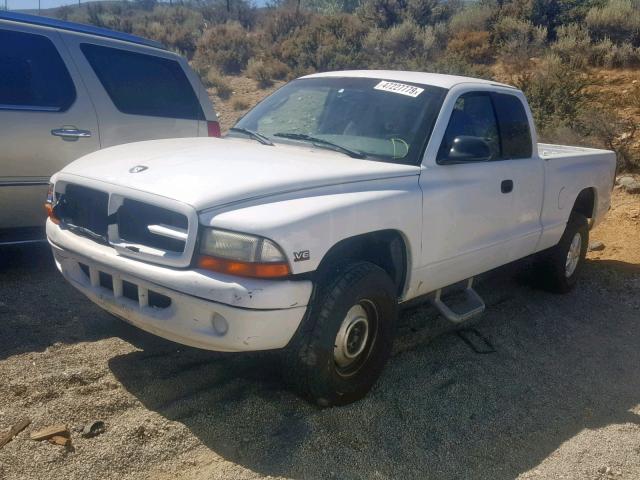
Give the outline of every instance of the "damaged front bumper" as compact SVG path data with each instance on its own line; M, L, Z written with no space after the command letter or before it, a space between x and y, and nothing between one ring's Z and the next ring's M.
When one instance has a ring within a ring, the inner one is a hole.
M47 236L52 248L57 267L69 282L102 308L145 331L182 344L215 351L251 351L277 349L286 346L296 331L305 313L312 289L311 281L244 279L201 270L185 270L155 265L119 256L113 248L76 235L47 220Z

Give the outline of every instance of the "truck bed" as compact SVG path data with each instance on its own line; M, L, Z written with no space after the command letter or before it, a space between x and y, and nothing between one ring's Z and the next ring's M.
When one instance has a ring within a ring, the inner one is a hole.
M555 158L578 157L582 157L586 155L603 154L611 155L611 152L607 150L583 147L538 143L538 152L540 157L546 160L557 159Z

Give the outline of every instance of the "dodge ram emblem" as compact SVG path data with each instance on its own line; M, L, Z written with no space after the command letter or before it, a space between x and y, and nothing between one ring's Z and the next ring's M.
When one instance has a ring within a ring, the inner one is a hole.
M138 165L129 169L129 172L132 173L139 173L148 169L148 167L143 165Z

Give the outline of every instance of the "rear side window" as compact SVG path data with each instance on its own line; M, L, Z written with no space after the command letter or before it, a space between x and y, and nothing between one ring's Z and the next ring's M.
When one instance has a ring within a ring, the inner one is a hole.
M82 44L82 51L119 112L127 114L197 120L204 120L204 116L197 97L180 64L174 60L91 44Z
M494 105L498 119L502 148L502 159L508 159L529 158L532 154L532 141L529 122L522 104L519 98L513 95L496 93L493 95Z
M76 97L75 87L68 71L54 44L45 36L14 31L0 30L0 109L19 110L33 110L59 112L66 111L73 103Z

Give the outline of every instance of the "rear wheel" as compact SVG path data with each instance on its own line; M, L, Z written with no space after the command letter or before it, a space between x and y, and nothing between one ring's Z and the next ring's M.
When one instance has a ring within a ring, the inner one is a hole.
M557 245L539 254L537 269L537 280L542 288L555 293L568 293L575 285L586 256L589 236L589 230L587 218L580 214L575 212L571 215L561 239Z
M298 337L288 349L286 357L286 374L300 393L322 407L347 404L364 397L377 380L391 352L395 322L397 315L397 302L394 283L384 270L369 262L356 262L338 269L337 274L323 285L318 285L319 291Z

